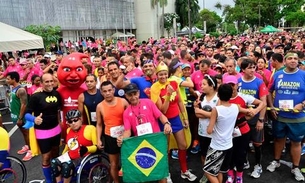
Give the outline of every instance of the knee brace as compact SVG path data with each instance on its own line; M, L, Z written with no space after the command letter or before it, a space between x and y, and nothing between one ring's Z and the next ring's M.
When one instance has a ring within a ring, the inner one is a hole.
M75 167L72 161L68 161L70 162L66 162L62 164L62 176L65 178L70 178L73 174Z
M51 164L52 171L53 175L53 177L58 177L60 175L61 171L60 172L59 167L62 167L61 162L56 158L54 159L52 159Z

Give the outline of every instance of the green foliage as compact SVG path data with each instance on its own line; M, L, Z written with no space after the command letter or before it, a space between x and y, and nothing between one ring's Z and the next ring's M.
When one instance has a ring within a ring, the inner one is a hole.
M53 26L45 24L43 25L30 25L25 27L24 30L37 35L41 36L43 39L44 44L47 50L48 51L51 45L51 43L57 43L61 36L61 30L60 26Z
M164 27L165 29L168 33L169 36L170 32L170 31L173 27L173 22L174 18L178 19L180 17L175 13L165 13L164 16Z
M218 15L217 14L216 12L208 10L209 9L204 9L200 11L199 16L199 20L197 24L196 24L199 28L203 29L203 22L206 21L207 32L217 31L216 30L217 26L222 22L222 18Z
M201 32L196 32L193 36L197 38L197 39L202 38L203 38L203 34L199 33Z
M218 38L220 35L220 33L218 32L210 32L209 34L213 37L214 37Z
M176 0L175 5L176 12L180 18L181 27L184 27L189 25L188 16L188 9L189 11L188 4L188 0ZM197 23L199 19L199 13L200 7L198 4L198 0L190 0L190 7L191 13L190 11L191 17L191 24L193 25Z

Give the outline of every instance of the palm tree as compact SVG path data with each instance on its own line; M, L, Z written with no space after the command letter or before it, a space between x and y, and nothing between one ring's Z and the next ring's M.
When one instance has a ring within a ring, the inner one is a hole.
M159 6L162 8L161 23L160 21L161 36L164 36L164 9L166 5L167 7L168 1L166 0L151 0L151 6L153 10L158 4L159 2ZM158 19L159 21L159 18Z

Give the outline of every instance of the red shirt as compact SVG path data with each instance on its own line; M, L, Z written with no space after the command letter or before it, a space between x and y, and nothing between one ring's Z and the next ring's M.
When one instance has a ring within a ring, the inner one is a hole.
M168 109L165 114L166 117L169 118L173 118L179 115L180 112L179 107L178 100L178 96L177 89L178 91L178 86L177 82L173 81L170 81L170 85L172 86L175 91L176 92L173 92L171 96L169 105ZM163 89L161 89L160 93L160 97L163 104L165 101L165 100L167 92L167 86Z

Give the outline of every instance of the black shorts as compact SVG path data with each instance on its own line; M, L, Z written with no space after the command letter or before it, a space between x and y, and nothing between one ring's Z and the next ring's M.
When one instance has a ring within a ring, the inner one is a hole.
M260 144L264 142L264 129L258 131L256 128L256 124L254 125L249 125L250 127L250 141L254 142L252 143L255 144Z
M118 147L117 142L117 138L114 138L110 136L106 135L104 135L105 144L104 148L106 153L111 154L116 154L120 153L120 147Z
M44 139L37 139L37 142L41 152L43 154L47 153L51 151L53 147L59 147L61 138L61 134L59 134L55 136L50 138Z
M206 157L211 141L211 138L207 137L199 136L199 140L201 152L201 156Z
M203 169L203 171L209 174L214 176L218 176L219 172L224 173L228 172L230 163L231 162L232 152L232 148L231 148L227 150L216 150L209 147L209 148L205 162Z

